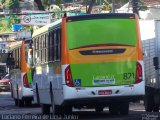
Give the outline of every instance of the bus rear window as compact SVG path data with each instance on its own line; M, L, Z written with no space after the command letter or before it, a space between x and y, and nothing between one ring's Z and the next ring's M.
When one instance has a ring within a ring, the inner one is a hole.
M125 45L136 46L136 20L134 19L122 19L124 18L116 19L118 18L114 19L113 18L111 19L99 19L87 20L71 22L67 22L67 37L68 47L69 49L73 49L86 46L104 44L120 44Z

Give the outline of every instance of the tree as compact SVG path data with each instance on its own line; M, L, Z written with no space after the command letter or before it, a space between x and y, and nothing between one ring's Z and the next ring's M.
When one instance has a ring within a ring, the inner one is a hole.
M42 3L46 9L49 5L49 0L42 0Z
M34 1L37 5L39 10L43 10L44 11L45 10L43 4L42 6L42 1L40 0L34 0Z
M59 6L60 8L61 6L62 0L54 0L51 2L48 0L34 0L34 1L37 5L39 10L45 10L46 7L47 9L47 5L48 7L50 3L53 3Z
M18 12L19 5L19 1L17 0L4 0L6 1L2 1L3 7L3 8L11 11L12 12Z
M4 0L0 0L0 5L4 5L2 4L6 1Z
M140 0L132 0L132 3L133 13L135 13L139 16L140 3Z

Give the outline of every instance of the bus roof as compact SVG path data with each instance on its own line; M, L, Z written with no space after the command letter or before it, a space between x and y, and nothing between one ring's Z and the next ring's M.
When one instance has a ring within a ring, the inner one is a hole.
M0 36L7 35L9 35L7 36L14 34L18 34L15 32L2 32L4 33L0 33Z
M102 13L100 14L88 14L73 16L68 16L66 20L68 21L69 20L76 21L87 20L92 19L96 19L111 18L120 18L133 19L135 18L135 14L131 13ZM34 31L32 37L33 38L36 36L48 31L54 28L54 26L55 26L61 23L62 21L62 19L60 19L50 24L44 26L40 28L39 29Z
M62 21L62 19L60 19L50 24L44 26L39 29L34 31L32 37L34 37L38 35L48 31L52 29L53 29L54 26L60 24Z
M67 17L67 19L65 20L70 21L71 19L72 22L77 21L85 20L98 19L107 19L105 18L109 19L113 19L111 18L118 19L122 18L125 19L135 19L135 14L133 13L103 13L99 14L87 14L75 16L71 16Z
M9 51L11 51L15 49L16 48L20 47L22 43L22 41L17 41L9 45Z

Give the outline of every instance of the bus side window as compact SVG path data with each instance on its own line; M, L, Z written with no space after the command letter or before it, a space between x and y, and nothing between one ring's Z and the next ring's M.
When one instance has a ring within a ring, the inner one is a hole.
M48 38L49 34L48 32L46 35L46 43L45 41L46 47L46 62L48 62L49 58L48 57L49 53L48 46L48 42L49 36Z
M34 58L34 64L38 64L39 62L39 44L38 46L39 42L39 37L38 37L36 38L35 39L35 44L34 53L35 51Z
M15 60L13 56L13 52L11 53L9 53L7 60L7 66L10 66L8 67L12 69L15 65Z
M52 32L49 33L48 46L48 54L49 52L48 57L48 61L49 63L52 59L52 55L51 57L52 51Z
M57 58L56 56L57 60L60 60L61 52L61 29L58 29L57 32Z
M57 42L57 30L55 30L54 33L54 49L53 47L54 53L54 60L58 60L56 59L57 53L57 48L56 50Z

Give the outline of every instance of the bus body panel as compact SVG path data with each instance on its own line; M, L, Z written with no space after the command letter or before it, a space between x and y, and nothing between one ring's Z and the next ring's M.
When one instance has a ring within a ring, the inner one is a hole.
M131 17L125 18L118 17L114 18L105 19L95 15L90 15L96 19L86 18L85 20L86 15L84 18L72 17L66 19L66 23L62 23L64 26L62 30L64 32L62 40L64 41L63 45L62 52L66 51L62 58L63 67L62 68L63 82L64 102L68 100L79 99L84 99L97 97L101 97L112 98L117 99L121 97L128 97L139 98L139 96L143 97L145 93L144 86L144 69L143 60L142 49L139 30L138 19L136 15ZM69 65L70 67L70 71L72 76L73 86L67 86L65 78L65 71ZM142 81L137 83L137 75L141 74L141 76L138 76ZM105 95L100 95L102 90L102 94L107 94ZM128 101L132 101L130 98ZM139 72L139 67L141 69Z
M114 14L106 16L103 14L101 17L97 15L92 15L87 18L83 18L79 19L75 17L71 17L66 19L66 27L63 29L66 29L66 34L63 34L66 36L65 41L67 41L66 46L67 55L66 63L70 64L70 69L74 85L80 87L109 86L126 85L130 85L136 83L138 66L137 65L139 60L142 60L142 53L140 45L139 29L138 28L137 18L135 15L129 16L121 16L119 17ZM144 80L144 76L142 75L140 80ZM95 19L90 19L93 17ZM83 31L83 33L80 32Z
M70 65L72 73L73 81L75 81L77 80L81 82L82 80L82 86L97 86L98 84L94 83L94 81L98 81L97 82L101 80L105 82L106 81L106 85L105 83L99 84L104 86L113 85L134 84L135 80L136 68L136 60L137 52L135 47L118 46L109 46L107 47L94 47L89 49L89 48L74 50L69 51ZM124 53L104 55L82 55L81 56L80 51L88 51L95 52L98 48L98 51L102 50L104 52L109 52L115 50L124 50ZM111 79L112 83L108 83ZM95 80L98 79L100 80Z
M65 85L64 86L64 101L67 100L77 99L81 98L85 98L102 97L108 97L108 98L112 97L116 97L125 96L130 97L143 96L145 92L145 91L140 89L143 87L144 87L144 81L142 82L137 84L131 85L133 86L127 85L117 86L101 87L76 87L78 88L69 87ZM109 93L109 95L100 95L99 96L98 91L102 91L100 90L111 90L112 92L112 94ZM117 99L119 98L114 98ZM117 92L118 90L118 94Z
M32 80L31 69L29 68L28 63L29 63L28 61L29 51L28 53L29 48L29 44L26 43L26 41L20 41L10 46L10 48L11 58L12 56L15 62L15 65L11 65L10 67L11 85L11 89L13 94L12 98L13 97L15 101L18 100L18 101L21 100L22 102L23 103L27 101L32 101L33 97L33 92L31 86L28 85L32 82Z
M18 70L11 71L11 75L10 73L11 77L11 81L13 93L13 98L22 100L23 98L32 97L33 97L33 93L32 88L28 88L24 87L23 82L23 77L25 73L21 73L19 70ZM17 92L18 89L18 94Z
M51 105L51 90L53 93L54 105L59 105L63 106L68 105L68 101L72 102L70 103L71 107L75 105L74 100L76 100L78 105L80 100L82 102L84 101L81 99L91 100L90 103L96 99L103 100L104 97L106 99L103 101L107 103L103 106L104 108L108 102L109 105L112 101L108 101L111 97L113 101L114 100L118 100L122 97L122 102L124 100L128 102L133 101L141 97L145 94L144 87L144 73L143 58L141 48L137 18L134 14L97 14L93 15L89 15L68 17L62 19L61 28L62 32L60 35L56 24L47 25L43 30L43 28L36 32L35 36L33 36L35 40L34 42L35 46L34 56L36 61L34 65L35 69L34 79L33 82L34 96L35 98L37 93L36 88L36 84L38 87L38 91L41 104L47 104ZM56 40L58 41L61 36L60 45L61 50L59 54L61 57L59 58L56 56L58 49L56 49L60 42L53 44ZM41 39L44 44L49 42L44 48L38 47ZM47 56L47 60L43 62L43 57L38 53L42 53ZM84 100L85 106L89 105L85 101ZM137 82L137 78L141 80ZM57 57L59 61L57 64ZM47 49L47 52L44 50ZM98 102L95 104L98 105ZM71 84L67 83L71 82Z
M135 99L133 99L133 102L136 98L142 96L141 97L145 94L145 90L141 88L144 88L145 81L143 80L142 82L135 84L127 85L111 86L100 86L94 87L96 86L90 87L84 87L80 86L70 87L65 84L65 77L63 77L63 86L64 100L61 104L65 103L65 101L77 99L77 102L79 98L80 99L95 98L102 97L109 98L116 97L111 100L119 99L117 98L122 96L127 97L135 97ZM108 90L110 93L107 94L109 95L99 95L98 92L99 91L103 90L102 91ZM63 65L62 68L62 73L65 73L65 69L66 69L68 65ZM144 68L143 62L144 61L138 61L143 66ZM62 76L66 76L64 75L62 74ZM60 104L59 101L58 104ZM131 99L130 101L132 101Z
M50 86L56 95L57 91L61 90L61 94L62 92L62 82L61 67L59 61L58 61L51 64L46 64L42 66L38 66L35 68L34 81L33 85L34 97L34 101L37 102L36 93L36 84L37 84L39 96L40 98L40 102L46 104L51 104L50 92ZM60 101L58 100L60 99L56 100L56 101ZM60 95L59 92L58 94ZM44 96L45 93L45 98ZM57 99L57 96L56 97Z

